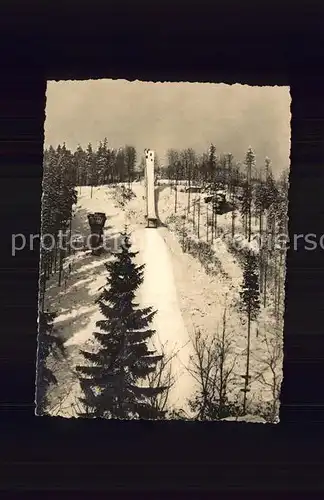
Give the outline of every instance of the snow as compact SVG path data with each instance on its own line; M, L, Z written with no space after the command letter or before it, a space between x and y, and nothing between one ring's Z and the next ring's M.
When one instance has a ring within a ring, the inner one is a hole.
M253 415L246 415L242 417L228 417L220 420L227 421L233 421L251 423L266 423L266 421L264 418Z
M184 253L173 225L157 228L146 228L145 214L146 210L144 183L138 182L131 185L136 197L129 202L125 210L121 209L115 199L115 188L104 186L92 188L86 187L78 188L78 200L72 224L72 233L79 233L85 237L89 235L88 214L95 211L107 213L107 219L104 238L117 238L124 229L126 224L131 233L132 251L140 251L136 258L139 265L145 263L144 282L138 293L137 299L141 307L151 306L157 311L152 327L156 330L155 347L164 346L167 356L178 352L171 365L176 382L170 394L169 402L172 407L187 410L187 398L193 395L196 386L189 372L190 357L193 353L191 339L198 328L207 336L221 330L224 308L228 307L227 328L233 338L233 356L236 378L242 383L241 375L245 372L246 329L242 324L242 319L235 305L240 297L238 292L242 279L242 269L240 264L229 250L226 239L231 231L231 212L218 216L218 225L223 231L213 242L214 255L219 259L221 271L215 276L208 275L196 258L188 253ZM93 257L90 252L79 250L66 259L64 267L64 284L59 288L56 274L51 278L46 295L46 307L59 312L55 323L68 351L67 359L59 364L55 371L59 384L51 389L52 413L67 417L76 415L73 407L81 393L74 371L75 365L81 363L80 348L92 346L96 322L102 317L95 300L106 281L107 272L104 264L113 257L108 253L100 257ZM270 322L268 309L263 309L258 323L253 323L251 339L251 372L259 370L265 352L262 333L267 329ZM160 180L161 186L156 188L159 217L163 223L174 213L174 191ZM256 380L251 383L251 394L256 400L271 401L271 390ZM188 194L178 191L178 216L184 213L187 205ZM202 222L200 239L206 241L206 228ZM190 225L188 232L193 239L199 239ZM238 216L235 224L240 227L241 222ZM207 215L202 210L202 220ZM193 200L200 196L192 195ZM243 237L243 246L247 244ZM257 327L261 333L257 336Z
M158 311L152 323L152 327L156 330L159 341L161 346L168 345L169 353L173 352L177 352L177 367L174 374L176 381L175 388L172 392L170 398L170 403L173 407L178 409L185 408L186 399L192 394L192 380L186 368L189 361L189 351L187 347L190 340L180 309L176 285L173 270L172 263L166 243L158 232L147 228L144 233L145 240L143 256L143 260L146 265L144 273L144 284L141 291L141 303L144 307L151 306Z

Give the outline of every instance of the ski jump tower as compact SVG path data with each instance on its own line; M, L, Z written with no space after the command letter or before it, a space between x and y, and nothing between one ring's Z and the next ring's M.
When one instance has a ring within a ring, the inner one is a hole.
M157 219L155 205L155 197L154 174L154 151L149 149L145 149L145 173L146 195L146 209L147 227L157 227Z

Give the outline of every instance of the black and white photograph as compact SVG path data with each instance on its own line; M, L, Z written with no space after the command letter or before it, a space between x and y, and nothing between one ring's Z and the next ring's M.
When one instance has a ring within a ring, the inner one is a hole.
M290 155L290 87L253 86L237 84L150 82L102 79L98 80L47 82L42 194L35 411L38 416L77 418L210 421L233 420L268 424L279 422L280 393L282 381L286 259L288 240L288 202Z

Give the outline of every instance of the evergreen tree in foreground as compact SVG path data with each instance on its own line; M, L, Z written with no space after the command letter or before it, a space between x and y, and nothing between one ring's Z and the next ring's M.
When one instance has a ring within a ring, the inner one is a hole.
M155 314L151 307L140 309L134 301L136 291L143 281L143 273L144 265L138 266L132 261L137 253L130 252L131 245L127 234L123 234L124 241L121 251L117 253L115 261L105 264L109 274L107 280L108 284L98 301L102 315L106 318L97 322L96 326L100 328L101 332L95 332L94 336L100 345L96 353L81 351L90 366L79 366L75 368L79 374L80 385L85 397L79 400L87 410L81 416L90 418L97 417L127 419L135 418L148 419L154 419L163 418L165 413L154 408L151 400L166 389L166 387L145 387L145 378L152 372L156 370L156 365L163 358L148 349L147 342L153 335L155 331L148 328Z
M46 364L48 356L52 353L56 358L59 354L64 355L64 348L62 340L54 334L53 322L57 313L41 312L39 314L39 323L38 346L37 359L36 404L37 415L45 415L48 403L47 390L51 384L57 384L57 380L54 374Z

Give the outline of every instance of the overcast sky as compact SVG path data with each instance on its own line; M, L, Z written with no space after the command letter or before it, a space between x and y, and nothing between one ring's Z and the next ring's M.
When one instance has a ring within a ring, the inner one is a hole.
M181 149L191 147L198 152L206 150L210 143L214 143L219 153L230 152L239 160L243 160L247 148L251 145L256 154L258 164L262 164L266 155L271 158L274 172L278 173L281 169L289 166L290 144L290 98L289 87L254 87L243 85L208 84L204 83L157 83L106 79L103 80L48 82L45 129L45 146L51 145L56 146L65 142L67 147L74 150L78 144L84 147L90 142L95 145L106 136L110 147L117 148L126 144L135 146L140 155L146 147L155 150L162 162L167 149L174 148Z

